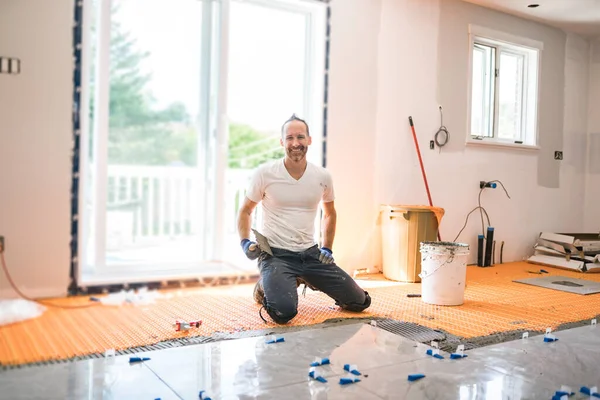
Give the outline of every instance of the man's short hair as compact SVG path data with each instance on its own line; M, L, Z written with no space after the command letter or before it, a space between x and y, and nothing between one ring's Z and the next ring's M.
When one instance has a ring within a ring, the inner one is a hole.
M302 122L305 126L306 127L307 135L310 136L309 128L307 122L302 119L296 116L296 114L292 114L292 116L287 120L286 120L282 126L281 131L282 136L284 136L285 132L285 128L287 124L294 121L298 121Z

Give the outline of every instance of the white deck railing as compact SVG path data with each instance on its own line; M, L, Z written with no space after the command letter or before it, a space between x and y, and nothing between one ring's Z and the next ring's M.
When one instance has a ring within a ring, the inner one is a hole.
M197 168L181 166L141 166L109 165L108 170L108 186L107 215L109 242L111 234L129 238L118 241L130 244L145 242L149 239L171 238L197 234L205 222L202 218L203 213L201 200L205 190ZM243 201L252 170L228 169L226 175L224 214L227 234L234 234L237 230L237 213ZM257 224L261 218L261 211L259 206L252 222Z

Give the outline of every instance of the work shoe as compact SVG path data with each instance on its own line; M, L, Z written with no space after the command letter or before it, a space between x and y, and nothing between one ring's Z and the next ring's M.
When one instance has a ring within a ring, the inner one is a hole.
M254 299L259 305L263 305L264 303L264 290L262 286L262 281L263 280L259 279L254 288L254 292L253 293Z

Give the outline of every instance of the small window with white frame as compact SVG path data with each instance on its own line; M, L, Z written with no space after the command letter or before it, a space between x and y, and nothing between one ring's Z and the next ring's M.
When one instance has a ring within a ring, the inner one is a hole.
M538 148L537 122L538 108L538 86L540 67L540 57L543 44L536 41L476 26L469 25L470 44L469 57L469 108L467 143L474 143Z

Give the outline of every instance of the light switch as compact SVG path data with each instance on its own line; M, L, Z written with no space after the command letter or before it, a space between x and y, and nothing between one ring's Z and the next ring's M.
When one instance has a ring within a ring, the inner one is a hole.
M20 74L21 70L21 63L20 59L16 58L4 57L0 57L0 74Z

